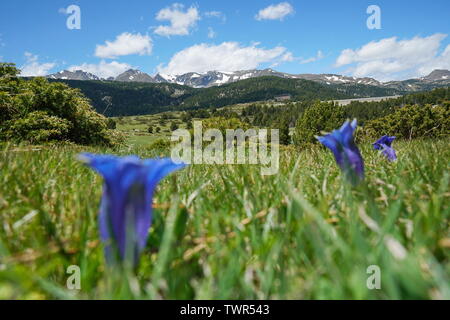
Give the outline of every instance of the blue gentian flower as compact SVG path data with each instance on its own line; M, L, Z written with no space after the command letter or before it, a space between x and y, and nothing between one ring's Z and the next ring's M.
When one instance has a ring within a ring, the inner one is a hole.
M386 157L389 161L395 161L397 158L395 150L391 147L393 140L397 137L393 136L389 136L385 135L379 139L375 142L373 144L374 149L378 150L382 150L382 152Z
M329 134L320 137L316 137L320 143L331 150L338 165L350 181L355 184L364 178L364 166L363 159L359 150L354 141L353 135L357 125L356 118L351 122L347 121L338 129L333 131Z
M80 155L80 159L104 177L104 186L99 215L100 236L105 245L105 253L107 261L111 263L118 261L130 261L135 265L146 244L148 234L152 219L152 198L156 187L159 181L171 172L186 166L182 164L176 164L170 158L141 160L136 156L119 157L111 155L97 155L85 153Z

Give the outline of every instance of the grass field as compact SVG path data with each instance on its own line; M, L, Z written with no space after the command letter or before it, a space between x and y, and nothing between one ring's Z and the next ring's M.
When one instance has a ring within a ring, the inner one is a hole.
M169 139L171 134L170 125L173 121L181 128L186 128L186 123L181 120L182 112L172 111L174 112L169 112L147 115L116 117L114 118L117 124L117 129L124 133L126 136L126 140L127 144L139 147L150 145L160 139ZM244 107L250 105L249 104L242 104L227 106L222 108L218 108L218 110L225 109L241 114ZM162 126L160 119L164 113L167 117ZM153 127L153 133L148 133L148 128ZM160 132L156 133L155 129L159 126ZM193 121L203 119L192 118Z
M145 115L114 118L117 124L117 129L125 134L127 145L139 147L150 145L159 139L167 139L171 135L170 125L173 121L178 124L180 128L186 127L186 124L179 119L180 115L180 112L167 112L168 118L162 126L160 120L162 114ZM152 127L154 131L150 134L148 131L148 127ZM161 131L157 134L155 130L158 126Z
M253 165L192 165L164 179L158 188L154 200L154 218L146 250L137 269L133 271L112 270L105 265L102 245L99 241L97 216L102 186L101 178L74 158L81 151L152 157L165 152L152 150L140 141L117 150L72 146L28 146L2 145L0 153L0 299L120 298L185 299L450 299L450 213L449 168L450 150L448 140L435 141L396 141L395 145L399 158L395 163L388 162L367 144L361 146L366 168L366 178L363 184L353 188L345 184L330 152L319 146L304 151L282 148L279 174L271 176L260 176L260 167ZM67 269L70 265L78 265L81 271L81 290L66 289ZM369 265L379 266L381 273L381 289L369 290L366 285Z

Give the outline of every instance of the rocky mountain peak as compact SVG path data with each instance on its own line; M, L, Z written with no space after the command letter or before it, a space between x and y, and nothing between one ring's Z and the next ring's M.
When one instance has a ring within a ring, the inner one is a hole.
M328 85L367 85L388 88L400 89L406 91L416 91L423 87L425 88L436 85L441 86L447 86L450 82L450 71L446 70L433 70L430 74L425 77L400 81L392 81L383 83L375 79L368 77L364 77L360 78L335 74L293 74L276 71L270 68L260 70L256 69L233 71L225 71L191 72L178 75L173 75L158 73L153 77L139 70L134 69L130 69L126 71L114 78L111 77L105 80L128 82L169 83L173 83L198 88L217 86L256 77L267 76L273 76L288 79L301 79L313 81ZM65 70L48 76L48 78L55 79L80 80L104 80L90 73L80 70L69 71Z
M421 78L422 80L433 81L447 80L450 79L450 72L449 70L441 69L434 69L430 74L426 76Z

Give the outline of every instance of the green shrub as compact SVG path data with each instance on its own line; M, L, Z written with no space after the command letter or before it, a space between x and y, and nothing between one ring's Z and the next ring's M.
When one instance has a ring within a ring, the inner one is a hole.
M289 124L288 119L284 118L285 119L280 119L275 125L275 129L278 129L279 131L279 140L280 144L287 145L289 145L291 142L291 138L289 134Z
M112 145L119 143L123 140L120 136L107 128L112 128L112 123L105 117L95 112L88 100L78 89L72 89L65 84L56 82L50 84L45 78L35 78L27 80L17 78L18 71L13 64L0 63L0 139L20 141L24 140L36 143L54 140L65 140L80 144L91 145L97 144Z
M53 116L49 116L45 111L36 111L27 114L26 117L13 120L9 120L5 122L4 127L0 128L0 132L2 136L9 140L19 140L17 141L26 140L35 143L39 143L54 140L68 140L68 134L71 124L68 120Z
M439 105L432 105L428 104L423 106L414 105L400 108L395 112L379 119L368 121L364 127L364 137L375 138L384 135L393 135L399 138L412 139L410 138L429 137L434 138L439 137L448 136L450 132L450 102L446 101Z
M247 123L243 122L237 118L214 117L202 120L202 130L205 131L209 129L216 129L220 130L223 135L225 136L226 132L227 129L238 130L236 129L241 129L245 131L249 129L250 125Z
M344 109L340 106L333 104L335 103L320 102L318 101L306 109L299 118L296 125L293 138L296 145L303 147L308 144L316 142L315 136L321 134L321 131L329 132L341 126L345 119Z
M170 129L172 131L174 131L178 129L178 126L176 122L171 122Z
M172 145L171 144L170 140L161 138L159 139L158 139L150 145L150 149L163 150L168 148Z
M108 118L107 123L108 130L109 129L116 129L117 125L116 121L114 119L110 118Z

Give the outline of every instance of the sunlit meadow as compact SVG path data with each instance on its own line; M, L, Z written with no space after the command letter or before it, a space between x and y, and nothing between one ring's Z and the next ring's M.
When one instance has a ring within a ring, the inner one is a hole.
M136 269L111 268L105 261L102 244L99 240L98 213L102 190L102 178L75 158L80 152L111 153L122 155L136 154L144 159L169 154L170 150L157 150L141 145L112 150L71 145L45 146L1 145L0 157L0 299L70 299L321 299L450 299L450 215L449 166L450 152L448 140L398 140L395 144L398 160L391 163L368 143L358 143L365 162L365 180L354 188L344 181L331 153L320 145L300 151L292 147L281 148L280 173L270 176L261 176L259 165L191 165L164 178L158 186L153 201L153 221L147 244ZM73 264L81 269L81 290L68 290L67 285L67 268ZM381 272L381 289L369 289L367 267L377 265Z

